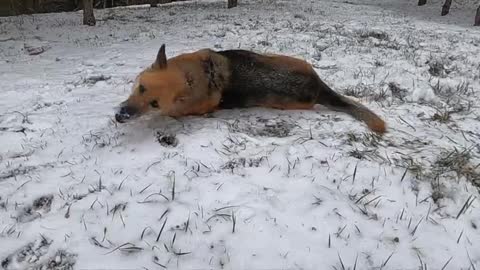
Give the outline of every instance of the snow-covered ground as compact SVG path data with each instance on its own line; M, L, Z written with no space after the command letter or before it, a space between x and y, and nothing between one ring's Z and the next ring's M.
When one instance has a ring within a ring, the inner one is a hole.
M152 10L146 6L97 10L97 27L81 26L81 12L0 18L0 264L3 269L162 269L480 269L480 214L479 207L480 165L480 28L473 28L474 4L453 5L450 15L440 18L441 1L431 1L420 9L415 1L329 0L240 1L240 6L227 11L224 0L166 5ZM219 49L239 48L298 56L312 63L322 78L337 91L356 97L387 120L390 132L382 138L370 134L364 125L345 115L319 108L315 111L279 111L258 108L220 111L208 116L177 119L151 117L120 126L113 122L113 108L127 97L136 74L152 62L161 43L166 43L168 56L208 47Z

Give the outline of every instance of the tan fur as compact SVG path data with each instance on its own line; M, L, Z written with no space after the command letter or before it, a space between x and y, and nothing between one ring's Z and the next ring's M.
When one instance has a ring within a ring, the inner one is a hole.
M386 133L387 126L384 120L383 120L377 115L369 109L360 103L356 101L345 96L340 97L347 103L351 104L351 107L343 111L348 113L356 119L365 122L370 129L380 135ZM342 111L341 109L337 108L330 108L333 110Z
M229 59L221 54L206 49L173 57L167 60L163 45L155 62L148 68L141 72L137 78L133 91L129 98L122 105L133 108L141 115L151 110L159 111L163 115L177 117L189 115L201 115L217 110L222 100L223 92L228 86L231 73ZM371 130L379 134L386 133L386 124L381 118L361 104L336 93L326 92L326 98L334 97L352 105L345 107L325 104L332 109L345 112L359 120L364 121ZM306 61L289 56L270 54L255 55L255 60L280 71L292 71L292 74L304 74L312 78L318 76L312 66ZM263 99L252 105L278 109L291 110L308 110L313 108L315 104L328 103L328 100L319 100L314 98L307 102L299 102L287 95L283 96L273 96L268 98L270 93L266 93ZM319 87L330 90L322 81ZM158 102L158 108L153 108L152 102Z
M215 110L219 103L221 98L221 91L210 93L211 91L208 86L208 80L205 76L201 62L211 58L220 69L225 71L223 75L226 80L228 80L228 63L223 58L210 54L210 50L206 49L195 52L179 55L168 60L166 68L162 69L155 68L154 65L140 74L137 80L137 84L133 94L127 99L127 104L139 108L141 113L146 113L149 109L149 102L152 100L158 100L161 114L176 117L193 114L198 115L204 114ZM144 94L140 94L137 86L142 85L148 90ZM223 87L223 85L218 85L218 87Z
M379 119L373 119L366 122L368 127L373 131L378 134L383 134L385 133L387 128L386 124L383 120Z

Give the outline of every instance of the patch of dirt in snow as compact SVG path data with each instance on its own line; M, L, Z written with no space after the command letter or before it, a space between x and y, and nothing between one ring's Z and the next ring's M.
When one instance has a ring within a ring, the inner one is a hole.
M32 220L42 216L42 214L45 214L51 211L51 205L54 198L53 195L46 195L35 199L32 204L27 206L22 209L17 217L18 221L21 222L27 222L32 221Z
M238 120L233 121L229 126L229 130L232 132L244 133L249 134L253 136L276 137L280 138L289 136L291 130L294 126L294 124L290 123L285 120L281 119L269 119L257 118L256 123L251 121L245 122Z
M480 113L478 104L480 84L480 31L465 21L472 11L457 3L447 17L434 16L440 0L419 8L411 1L264 1L242 1L236 9L226 9L224 0L173 3L156 8L145 6L96 10L97 27L81 26L81 12L34 15L0 18L0 96L0 261L3 269L96 269L100 268L235 269L319 269L426 269L471 269L480 267L479 201L480 171ZM390 131L381 138L347 115L316 107L314 111L282 111L257 108L219 111L205 116L174 119L151 116L126 124L117 124L113 117L114 108L129 95L135 76L152 62L161 44L165 42L168 56L208 47L220 50L239 48L271 53L284 53L308 60L331 88L358 100L385 118ZM40 55L35 48L46 48ZM34 48L31 56L25 48Z
M2 269L10 270L13 269L41 269L64 270L74 269L76 255L67 252L63 250L59 250L49 256L49 249L53 241L42 236L41 238L27 244L5 258L1 262Z
M157 141L163 146L168 147L174 147L178 145L178 139L174 136L176 135L168 134L164 134L161 132L157 131L155 136L156 136Z

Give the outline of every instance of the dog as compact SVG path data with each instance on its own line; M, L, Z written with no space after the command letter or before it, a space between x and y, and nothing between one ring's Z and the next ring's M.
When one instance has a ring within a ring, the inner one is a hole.
M376 114L363 105L334 91L322 81L310 64L303 60L284 55L268 54L261 54L254 52L240 49L236 50L215 51L210 49L204 49L189 53L181 54L167 60L164 43L158 51L155 62L137 76L131 95L118 106L115 116L116 122L125 123L152 111L156 111L161 115L173 117L178 117L190 115L202 115L223 109L255 107L263 107L286 110L310 110L317 104L323 105L332 110L345 113L360 121L364 122L370 130L380 135L386 133L386 123Z

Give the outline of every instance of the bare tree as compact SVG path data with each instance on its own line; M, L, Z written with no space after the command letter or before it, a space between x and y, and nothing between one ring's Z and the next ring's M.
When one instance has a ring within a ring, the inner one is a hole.
M227 7L228 8L232 8L237 6L237 0L228 0Z
M448 14L449 13L452 2L452 0L445 0L444 5L443 3L441 15L444 16Z
M444 16L448 14L449 14L450 9L452 2L452 0L445 0L445 1L442 7L441 15ZM480 5L477 9L476 15L475 18L474 26L480 26ZM418 6L422 6L426 4L427 2L427 0L418 0Z
M474 26L480 26L480 4L479 7L477 9L475 19Z
M95 26L96 24L96 20L94 16L93 5L93 0L83 0L83 23L84 25Z

